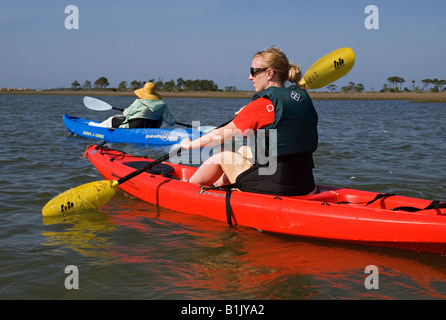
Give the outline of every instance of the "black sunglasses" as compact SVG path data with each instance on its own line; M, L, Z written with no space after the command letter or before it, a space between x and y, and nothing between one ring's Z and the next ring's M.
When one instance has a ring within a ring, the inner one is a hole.
M251 77L252 76L254 77L257 72L264 71L268 69L269 68L255 68L251 67L250 70Z

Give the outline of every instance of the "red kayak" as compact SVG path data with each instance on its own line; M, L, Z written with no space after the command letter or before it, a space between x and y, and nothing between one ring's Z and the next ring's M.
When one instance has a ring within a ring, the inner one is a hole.
M442 254L446 254L446 203L426 200L390 194L385 194L342 188L318 186L318 194L303 196L277 196L252 193L235 190L228 194L225 190L208 189L185 181L196 171L196 167L170 163L163 163L121 184L119 188L144 201L176 211L203 216L235 225L245 226L268 232L316 239L412 250ZM89 159L103 177L108 180L116 180L129 174L147 164L150 159L130 155L123 152L105 147L97 148L93 145L87 148L86 153Z

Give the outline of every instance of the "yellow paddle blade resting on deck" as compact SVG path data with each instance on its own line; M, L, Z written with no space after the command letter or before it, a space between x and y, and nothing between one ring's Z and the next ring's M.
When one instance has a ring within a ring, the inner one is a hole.
M113 197L118 187L118 181L114 180L103 180L89 183L70 189L55 197L51 200L43 207L42 211L43 217L51 217L78 213L87 210L97 210L104 204Z
M333 82L346 75L353 67L355 60L355 55L352 49L347 47L344 47L336 50L326 55L314 63L307 71L299 83L304 89L317 89L325 86Z

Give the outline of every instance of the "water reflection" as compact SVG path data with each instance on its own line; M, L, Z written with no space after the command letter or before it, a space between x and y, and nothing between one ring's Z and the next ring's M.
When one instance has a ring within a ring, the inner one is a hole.
M86 257L90 257L98 259L97 263L110 262L113 258L109 251L112 246L110 235L118 228L114 225L109 223L109 218L105 213L92 212L84 212L80 215L61 217L43 217L43 224L54 227L46 229L42 233L46 240L42 245L60 247L66 249L72 250Z
M50 225L59 230L44 231L47 246L61 245L105 265L102 272L111 272L105 266L111 264L121 266L126 272L115 275L113 279L124 288L119 297L125 298L131 293L131 297L166 299L408 299L415 298L446 299L446 262L444 257L397 250L338 244L328 242L307 240L264 233L246 228L231 229L223 223L192 215L172 211L139 201L121 191L101 209L101 213L88 213ZM364 285L367 275L363 270L369 265L375 265L379 271L379 290L367 290Z

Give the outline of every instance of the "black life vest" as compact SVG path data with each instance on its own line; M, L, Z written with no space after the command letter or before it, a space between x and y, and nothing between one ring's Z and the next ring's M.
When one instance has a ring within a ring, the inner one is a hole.
M302 195L307 194L314 190L315 184L312 170L314 166L313 162L312 153L317 149L318 139L317 125L318 121L317 113L307 92L295 86L290 87L272 87L254 94L253 100L263 97L270 99L274 105L275 113L275 118L272 124L265 128L266 133L276 128L277 144L277 156L273 158L274 154L269 155L270 162L266 164L257 163L252 167L239 175L236 180L235 186L242 191L279 195ZM274 166L275 170L271 175L271 170L266 171L266 167ZM269 174L262 173L262 169Z

